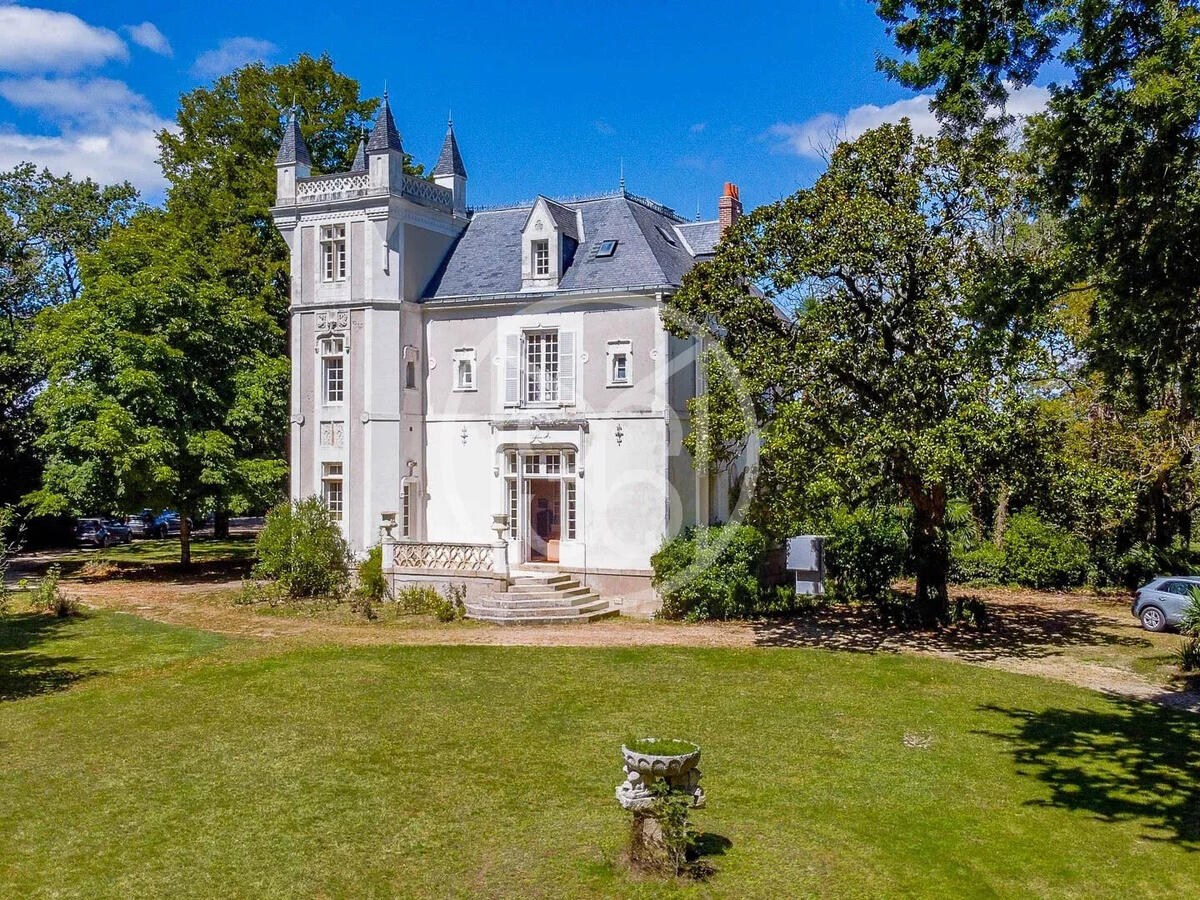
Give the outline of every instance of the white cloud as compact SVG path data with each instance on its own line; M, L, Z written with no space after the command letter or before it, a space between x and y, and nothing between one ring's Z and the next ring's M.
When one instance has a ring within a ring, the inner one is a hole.
M692 124L689 129L691 134L700 134L706 129L708 124L706 121L703 121Z
M57 134L27 134L10 129L0 131L0 171L25 160L60 174L69 172L78 178L90 177L102 184L129 180L151 201L160 197L165 185L158 163L157 132L174 124L158 116L147 99L132 91L124 82L105 78L86 79L33 77L0 81L0 96L16 107L32 110L55 126Z
M173 49L169 41L156 25L149 21L145 21L140 24L126 27L132 41L138 45L160 55L170 57L174 55Z
M767 136L775 140L778 151L808 158L821 158L838 142L856 139L865 132L885 123L894 123L907 116L917 134L929 136L937 134L940 125L930 106L932 96L923 94L884 106L868 104L857 107L842 115L825 112L799 123L778 122L768 129ZM1006 111L1020 119L1041 111L1051 95L1046 87L1028 86L1011 90Z
M58 124L105 123L152 113L152 107L147 99L131 90L125 82L106 78L85 79L32 77L33 78L0 80L0 96L16 107L35 110L45 118Z
M215 78L225 74L242 65L269 57L279 49L269 41L243 36L225 39L215 48L200 54L196 59L191 70L193 75L203 78Z
M0 5L0 71L21 73L44 72L74 72L115 59L124 60L128 58L127 47L118 35L111 30L90 25L69 13L11 5Z

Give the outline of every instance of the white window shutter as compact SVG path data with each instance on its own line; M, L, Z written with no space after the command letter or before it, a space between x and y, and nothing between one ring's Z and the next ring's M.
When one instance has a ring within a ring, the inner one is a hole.
M560 403L564 405L575 405L575 375L576 367L575 344L575 333L563 330L559 335L559 354L560 358L559 389Z
M505 337L505 373L504 406L518 406L520 402L520 334L510 334Z

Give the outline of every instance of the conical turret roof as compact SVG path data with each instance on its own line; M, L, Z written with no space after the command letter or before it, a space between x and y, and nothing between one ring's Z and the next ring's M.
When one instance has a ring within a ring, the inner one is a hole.
M299 128L295 107L290 112L276 159L276 165L289 165L300 164L311 166L310 154Z
M366 152L373 152L389 150L403 151L399 134L392 116L388 100L387 92L384 91L382 108L366 146Z
M436 165L433 171L434 176L456 175L466 178L467 176L451 122L448 127L445 139Z
M360 139L355 157L350 168L350 172L364 172L368 170L365 149L365 145L364 141Z

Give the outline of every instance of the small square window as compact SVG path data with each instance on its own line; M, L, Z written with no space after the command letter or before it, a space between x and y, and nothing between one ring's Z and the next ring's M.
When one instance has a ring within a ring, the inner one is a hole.
M454 350L454 391L473 391L477 390L476 379L476 356L474 348L462 347Z
M632 362L631 343L627 341L609 341L607 348L607 386L627 386L632 384L631 360Z
M618 240L603 240L599 246L595 255L598 258L613 257L618 244Z

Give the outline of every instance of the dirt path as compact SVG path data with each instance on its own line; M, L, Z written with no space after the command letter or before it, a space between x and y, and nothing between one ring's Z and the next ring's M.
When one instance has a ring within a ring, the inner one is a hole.
M686 625L626 619L608 620L585 626L502 627L469 622L444 626L419 619L400 623L337 622L321 616L267 614L258 609L231 603L241 583L187 583L110 580L66 583L66 591L90 606L135 614L149 619L246 638L310 644L562 646L585 647L670 646L742 648L757 647L807 647L859 652L902 652L936 657L1060 681L1101 692L1200 712L1200 692L1172 683L1171 655L1179 636L1149 634L1138 628L1124 599L1001 589L974 591L987 602L992 619L987 631L949 630L933 634L883 628L862 613L840 609L824 610L791 620Z

